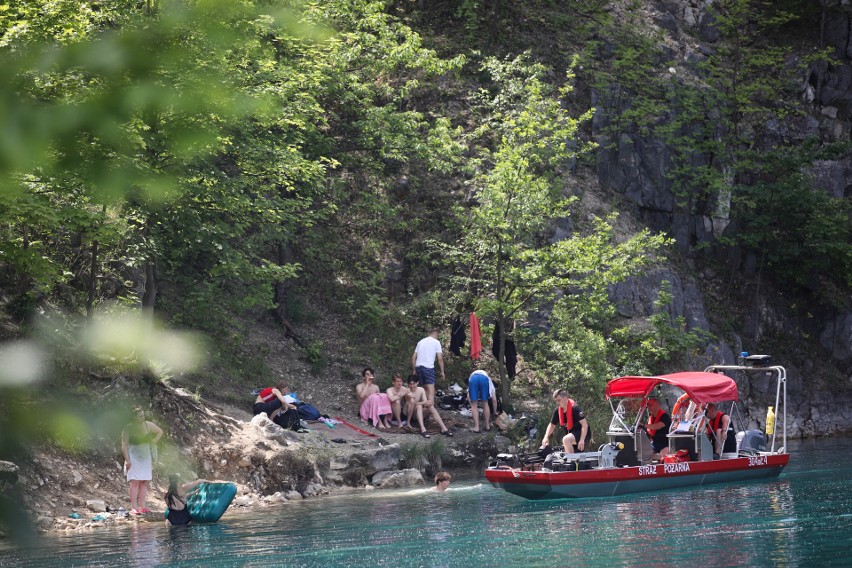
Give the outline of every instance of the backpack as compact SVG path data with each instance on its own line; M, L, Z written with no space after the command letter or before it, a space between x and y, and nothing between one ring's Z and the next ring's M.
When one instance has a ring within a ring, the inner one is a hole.
M307 403L298 403L297 406L298 413L300 418L306 420L318 420L321 415L320 411L315 407Z

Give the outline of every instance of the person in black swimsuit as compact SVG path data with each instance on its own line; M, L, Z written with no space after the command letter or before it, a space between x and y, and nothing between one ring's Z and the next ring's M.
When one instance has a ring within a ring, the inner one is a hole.
M166 525L188 525L193 521L189 510L187 507L187 497L201 484L207 480L201 479L186 484L178 485L179 475L173 474L169 476L169 487L164 496L168 513L166 520Z

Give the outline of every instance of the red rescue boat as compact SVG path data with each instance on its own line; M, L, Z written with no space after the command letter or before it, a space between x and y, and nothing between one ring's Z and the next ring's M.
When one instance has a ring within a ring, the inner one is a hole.
M613 415L607 434L608 441L595 452L568 454L554 451L545 457L539 453L522 455L501 454L485 471L486 478L496 487L528 499L551 499L611 496L672 488L777 477L789 461L786 436L786 369L771 365L768 355L745 356L740 365L713 365L704 370L646 377L630 376L615 378L607 384L606 393ZM766 432L747 429L736 434L736 449L727 446L719 453L723 441L708 432L707 403L729 410L733 422L738 398L736 382L724 373L769 373L776 381L776 408L780 428L774 429L774 413L767 416ZM649 439L643 427L643 419L647 414L647 402L655 388L662 391L681 392L668 434L669 454L662 457L652 453Z

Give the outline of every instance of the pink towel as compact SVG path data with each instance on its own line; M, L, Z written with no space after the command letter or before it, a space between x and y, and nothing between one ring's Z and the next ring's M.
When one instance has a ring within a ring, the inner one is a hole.
M379 416L393 413L392 412L391 404L386 393L374 393L364 400L360 408L360 416L362 420L370 420L375 428L380 424Z
M472 359L477 360L480 358L481 350L481 335L479 322L478 318L474 312L470 312L470 322L471 344L470 355Z

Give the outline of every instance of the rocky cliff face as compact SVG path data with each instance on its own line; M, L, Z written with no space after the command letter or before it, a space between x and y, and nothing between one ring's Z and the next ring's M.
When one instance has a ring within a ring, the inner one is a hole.
M670 281L674 298L671 312L686 319L690 328L710 329L717 339L694 366L712 363L734 363L740 350L755 351L769 346L788 346L797 353L775 352L775 361L787 367L790 373L789 390L792 432L803 435L820 435L852 430L848 409L852 400L852 310L814 305L794 310L787 301L770 292L739 316L736 323L723 331L708 311L717 277L709 268L696 273L690 261L697 247L711 248L732 222L719 205L729 196L717 195L691 212L678 207L667 175L672 165L672 149L660 140L629 131L614 139L601 136L597 175L602 186L620 193L628 203L632 203L642 221L653 229L675 236L687 270L661 269L613 288L612 294L625 318L651 315L653 302L664 280ZM789 78L801 85L801 104L808 114L766 126L769 135L797 144L813 138L824 144L849 141L852 116L852 1L840 0L826 4L821 37L813 42L833 48L832 62L811 63L804 75ZM713 0L690 0L685 2L659 1L653 19L678 49L666 48L688 72L696 58L715 49L719 38L710 9ZM815 188L836 197L852 199L852 157L816 162L808 172ZM774 390L755 377L742 377L740 385L752 425L762 425L764 409L774 398ZM739 249L729 261L745 279L755 276L754 254ZM617 109L605 108L607 97L597 96L593 103L599 110L592 125L597 133L603 132ZM738 304L747 300L734 290L718 291L716 300L723 303L735 297ZM791 61L790 70L800 68Z

